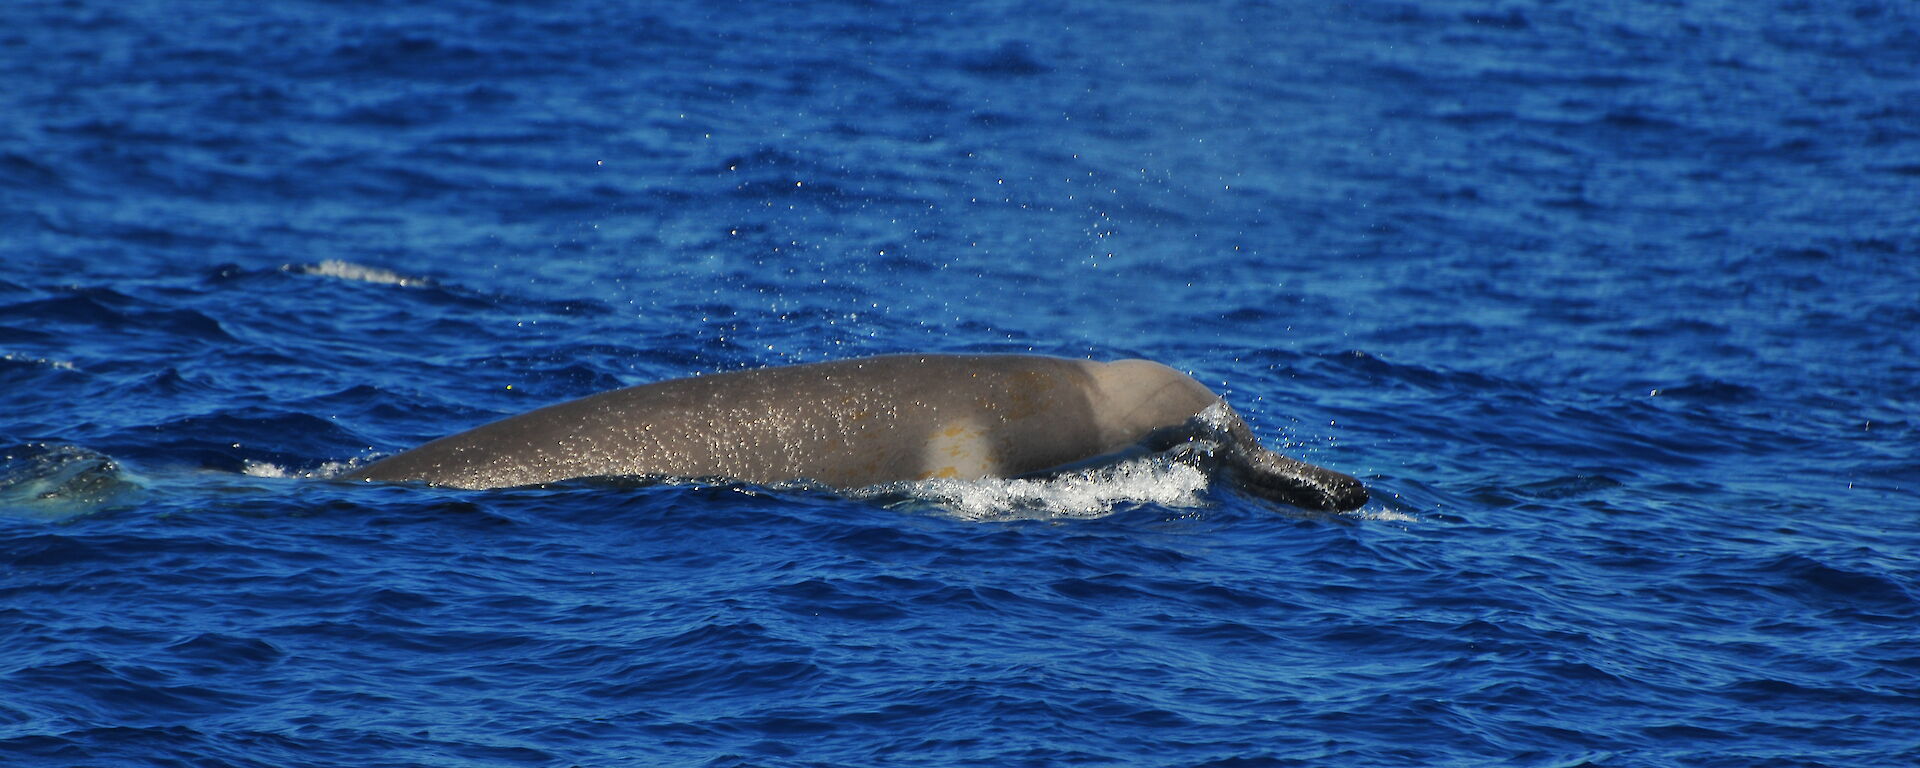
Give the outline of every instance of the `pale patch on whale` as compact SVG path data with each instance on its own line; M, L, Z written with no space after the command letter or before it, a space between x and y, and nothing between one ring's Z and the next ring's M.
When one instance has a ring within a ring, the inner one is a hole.
M974 419L962 418L936 430L930 438L925 451L921 477L925 479L949 479L990 477L996 464L995 454L986 426Z

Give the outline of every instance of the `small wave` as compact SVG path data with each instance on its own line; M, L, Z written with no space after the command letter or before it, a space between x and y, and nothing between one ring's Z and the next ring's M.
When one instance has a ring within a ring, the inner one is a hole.
M303 274L330 277L346 280L407 287L419 287L428 285L432 282L424 278L405 276L390 270L366 266L344 261L329 259L314 265L287 265L282 269Z
M1209 485L1208 473L1197 467L1158 455L1041 478L987 479L970 480L936 479L888 484L852 494L859 498L880 499L899 496L936 505L964 519L985 521L1021 519L1096 518L1111 514L1122 504L1143 503L1179 508L1199 507L1205 503L1202 495Z
M141 487L113 458L81 446L61 443L36 443L10 447L0 458L0 515L48 520L60 520L139 501Z

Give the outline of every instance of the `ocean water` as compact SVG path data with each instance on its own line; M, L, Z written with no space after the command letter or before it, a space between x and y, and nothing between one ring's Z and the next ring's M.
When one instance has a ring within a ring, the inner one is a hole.
M1920 761L1920 9L1891 1L771 3L9 0L0 12L0 758L5 766L1161 766L1891 766ZM1007 352L1165 361L1223 392L1272 447L1364 479L1375 500L1351 515L1304 514L1164 466L1125 464L1052 480L927 484L880 493L811 488L587 482L481 492L332 482L345 469L505 415L619 386L694 374L897 352Z

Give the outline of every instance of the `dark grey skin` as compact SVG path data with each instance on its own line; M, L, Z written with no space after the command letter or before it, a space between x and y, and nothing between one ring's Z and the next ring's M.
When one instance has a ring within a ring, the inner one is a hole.
M1028 475L1130 450L1166 450L1186 441L1209 440L1214 468L1257 495L1313 510L1346 511L1362 506L1369 496L1356 478L1279 455L1261 446L1246 424L1207 387L1174 369L1142 359L1108 363L1024 355L898 355L700 376L624 388L542 408L424 444L344 476L351 480L427 483L462 488L519 486L596 476L722 477L764 484L807 480L843 489L940 477L966 479Z

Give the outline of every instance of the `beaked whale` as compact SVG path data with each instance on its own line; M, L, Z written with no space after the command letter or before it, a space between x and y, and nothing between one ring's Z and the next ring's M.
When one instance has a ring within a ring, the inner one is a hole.
M537 484L582 477L643 475L682 478L720 477L765 484L805 480L845 489L929 478L999 478L1029 475L1130 450L1166 450L1186 442L1210 438L1209 460L1217 471L1257 495L1313 510L1346 511L1364 505L1369 495L1357 479L1264 449L1240 417L1205 385L1165 365L1136 358L1108 363L1028 355L892 355L682 378L610 391L512 416L386 458L344 476L348 480L415 482L474 489Z

